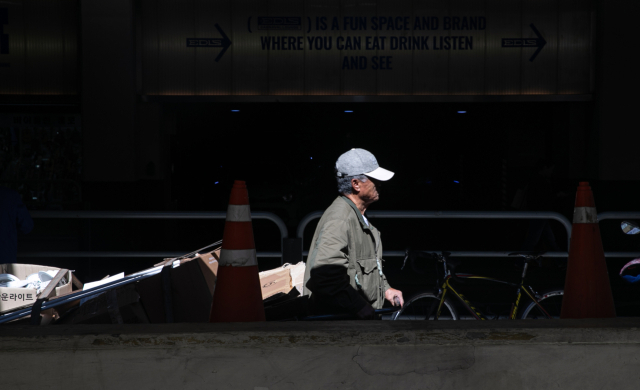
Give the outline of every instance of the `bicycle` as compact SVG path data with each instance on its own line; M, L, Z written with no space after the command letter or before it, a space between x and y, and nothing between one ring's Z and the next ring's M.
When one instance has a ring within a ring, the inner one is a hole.
M508 319L548 319L559 318L563 294L563 289L554 289L549 291L538 293L531 287L525 284L526 275L530 264L539 263L545 253L511 253L510 256L518 256L524 258L524 265L521 280L519 284L488 277L470 274L456 274L455 269L460 264L460 260L449 259L450 253L445 251L440 254L424 252L411 252L407 251L402 269L406 266L407 259L410 259L412 267L416 257L425 257L437 260L436 269L438 279L434 288L434 292L423 292L414 296L405 303L403 308L391 316L391 320L459 320L460 316L448 295L453 295L471 315L475 320L488 320L487 316L475 307L463 294L458 291L458 286L453 287L452 282L463 283L462 279L480 279L509 285L517 289L516 299L512 304ZM519 316L518 313L523 297L530 300ZM438 267L438 263L442 263L442 281Z

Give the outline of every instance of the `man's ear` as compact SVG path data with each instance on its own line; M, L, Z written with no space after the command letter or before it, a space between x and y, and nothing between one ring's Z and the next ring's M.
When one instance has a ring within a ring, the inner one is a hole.
M354 178L354 179L351 180L352 189L357 192L361 191L360 190L360 182L359 180Z

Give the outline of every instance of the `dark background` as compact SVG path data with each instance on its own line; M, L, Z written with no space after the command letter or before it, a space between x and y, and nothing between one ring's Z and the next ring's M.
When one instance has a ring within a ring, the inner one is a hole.
M76 3L79 55L74 87L77 93L68 95L0 95L0 115L82 115L81 137L67 141L81 147L80 176L71 178L81 187L81 197L33 199L22 192L29 209L180 211L225 211L233 180L247 180L252 210L274 212L286 222L291 238L301 218L311 212L325 209L336 196L333 165L340 154L356 146L373 152L382 166L397 173L382 189L381 200L371 208L377 210L509 210L514 196L534 172L537 161L547 157L557 164L552 179L554 187L570 196L553 198L551 209L571 219L577 182L588 180L593 189L598 211L639 211L640 171L636 154L639 138L635 115L635 64L631 59L633 52L619 36L632 36L634 24L626 20L628 1L595 1L595 37L593 94L587 98L531 96L479 100L469 97L418 102L295 102L295 98L257 102L217 98L206 99L152 98L140 94L134 18L136 2L122 0L109 2L93 0ZM64 220L37 220L34 232L20 239L20 251L191 251L222 238L222 221ZM386 250L402 250L407 247L434 250L519 250L526 233L527 221L433 220L371 220L382 232ZM72 258L22 258L18 261L72 267L84 282L122 271L131 272L148 267L160 259ZM516 279L519 273L510 259L475 259L463 260L467 271ZM601 226L605 251L638 251L638 238L621 235L617 221L604 221ZM421 275L399 271L402 259L389 258L384 267L392 284L410 293L429 283ZM261 220L253 221L258 251L280 251L279 233L271 222ZM609 272L617 302L634 300L636 296L616 275L623 264L631 259L608 259ZM531 271L537 284L556 287L564 282L563 270L551 267ZM566 236L560 223L550 222L561 249L566 249ZM277 267L281 260L264 258L259 261L261 270ZM307 225L304 246L306 250L316 222ZM2 171L2 185L21 187ZM3 159L11 152L6 142L0 146ZM35 164L35 159L26 159L21 164ZM536 249L549 250L543 241ZM498 292L486 300L500 298ZM0 136L9 129L1 126Z
M262 104L256 103L197 103L163 104L163 109L175 115L176 131L167 138L170 148L168 176L163 180L143 180L129 184L83 183L84 199L77 209L122 210L225 211L233 180L247 180L252 210L269 211L283 218L292 237L301 218L311 212L325 209L337 195L333 169L337 156L354 146L368 149L376 155L380 165L397 173L393 179L383 184L380 201L370 208L374 210L509 210L517 189L523 187L536 170L535 164L546 157L557 165L551 180L557 192L563 191L570 195L552 198L550 209L572 219L575 189L580 180L590 180L599 210L637 210L637 203L626 194L637 190L637 181L611 182L591 179L587 154L573 152L586 166L581 168L568 155L572 150L572 137L576 137L572 119L581 114L588 121L595 103L539 103L371 103L367 104L307 103ZM170 220L37 220L35 232L21 238L21 250L168 251L190 252L222 237L223 221ZM425 220L381 219L372 221L382 232L386 249L520 251L528 226L527 220ZM38 262L75 268L81 280L93 280L122 271L133 272L150 266L160 259L74 258L46 258ZM427 264L424 276L409 269L401 272L402 258L388 258L384 267L391 283L409 295L434 283L433 265ZM461 270L516 281L521 272L512 259L496 258L465 258ZM500 285L476 281L464 287L469 296L507 311L511 293ZM635 314L635 294L615 276L627 259L609 259L610 275L621 314ZM638 247L637 237L623 236L616 220L601 223L606 251L635 251ZM564 270L549 259L543 267L530 270L531 282L538 289L556 288L564 284ZM273 223L257 219L254 223L257 251L279 251L279 234ZM561 250L566 250L567 237L562 225L552 220L551 225ZM281 263L279 258L261 258L260 270L275 268ZM317 219L307 226L303 249L308 249ZM32 203L35 208L52 209L60 205ZM552 250L541 240L535 249ZM585 139L594 128L587 125Z

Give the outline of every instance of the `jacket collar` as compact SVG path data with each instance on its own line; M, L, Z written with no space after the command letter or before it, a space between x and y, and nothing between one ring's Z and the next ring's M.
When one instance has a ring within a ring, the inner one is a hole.
M370 230L369 225L365 222L362 214L355 204L348 198L344 196L341 196L342 199L349 204L356 214L360 222L363 229L365 229Z

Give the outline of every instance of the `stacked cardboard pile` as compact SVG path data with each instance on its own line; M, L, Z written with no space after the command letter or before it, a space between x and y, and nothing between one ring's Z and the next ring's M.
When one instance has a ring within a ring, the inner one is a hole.
M54 308L39 312L45 320L39 324L54 323L139 323L180 322L208 322L216 281L220 248L211 252L202 254L196 253L178 258L167 259L151 268L126 276L122 273L84 285L69 271L47 266L20 264L0 264L0 273L11 279L11 287L0 287L0 314L12 312L24 308L33 307L36 300L41 299L35 308L38 309L42 299L55 300L73 293L77 295L80 291L72 291L72 284L84 291L101 287L101 291L76 299L72 298ZM39 271L59 271L51 282L57 282L41 291L34 288L12 286L35 273L37 276ZM22 320L29 318L23 315ZM128 284L127 279L133 282Z
M177 322L208 322L215 288L220 252L219 248L211 252L186 256L179 258L167 259L151 268L126 276L122 273L83 286L68 270L63 285L47 293L50 300L72 293L72 281L77 288L87 290L107 283L114 284L113 288L107 286L95 294L72 300L53 310L58 310L52 319L55 323L148 323ZM306 315L306 297L302 296L305 263L286 264L281 267L260 273L261 288L267 320L301 319ZM32 305L38 297L36 290L24 288L4 288L0 289L0 313ZM9 273L21 278L38 271L58 271L56 267L16 264L2 264L0 268L0 273ZM132 283L126 283L127 278L148 275Z

